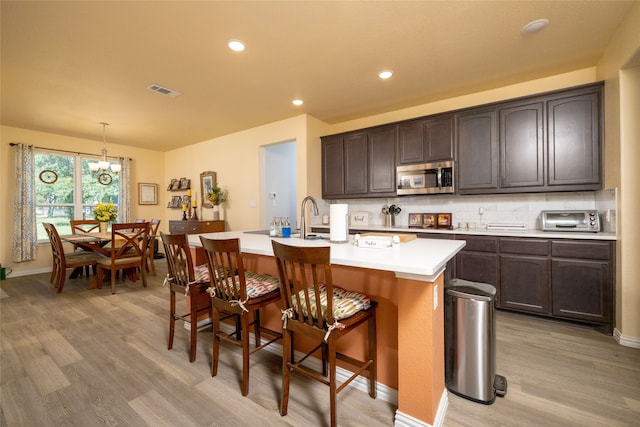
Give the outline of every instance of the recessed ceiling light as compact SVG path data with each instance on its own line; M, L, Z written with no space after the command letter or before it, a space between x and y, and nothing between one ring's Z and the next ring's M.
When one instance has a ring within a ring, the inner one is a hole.
M386 70L379 73L379 78L382 79L388 79L393 76L393 72L389 70Z
M229 48L234 51L239 52L243 51L245 50L245 46L244 43L238 40L230 40L228 44Z
M293 104L297 106L303 105L304 102L303 101L299 99L296 99L292 101Z
M538 19L533 21L532 21L523 26L521 32L524 34L529 34L537 32L541 30L546 27L549 23L549 19Z

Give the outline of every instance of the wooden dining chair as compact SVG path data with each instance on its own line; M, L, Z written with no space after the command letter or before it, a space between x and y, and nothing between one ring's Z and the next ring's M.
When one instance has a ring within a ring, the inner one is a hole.
M156 239L159 227L161 220L157 219L153 219L149 221L150 226L149 229L149 233L147 243L147 249L145 252L145 266L146 272L152 271L150 272L156 277L156 270L154 262L154 253L155 245L157 244Z
M98 233L99 231L100 222L96 220L70 220L71 231L73 235L79 234ZM84 248L74 245L74 251L86 251ZM84 269L88 277L89 274L89 266L85 266ZM82 276L82 268L78 268L78 274ZM93 268L95 274L95 264Z
M163 243L167 265L167 274L165 285L169 284L170 296L170 305L168 351L173 348L176 320L181 320L190 323L190 343L189 358L190 362L194 362L196 358L198 323L198 318L204 315L210 315L211 305L211 298L207 291L210 285L208 269L206 265L194 266L187 235L183 234L165 234L160 231L160 237ZM188 307L189 311L183 314L177 314L176 307L176 294L184 295L189 301Z
M70 220L71 230L72 234L79 234L86 233L99 232L99 221L95 220Z
M223 341L232 343L242 347L242 375L241 392L244 397L249 393L249 387L250 355L281 339L282 333L264 327L260 321L260 310L272 304L277 304L280 299L279 281L276 277L245 271L238 238L220 240L208 239L200 236L209 273L211 286L208 290L212 297L213 343L212 376L217 376L220 342ZM220 324L220 312L234 313L240 317L241 333L240 338L235 334L221 331ZM250 327L253 327L254 338L253 349L249 345ZM262 342L262 334L269 338ZM236 340L232 339L236 335Z
M376 398L377 361L376 352L376 313L377 303L364 294L349 291L333 285L330 261L330 247L300 247L285 245L273 240L272 244L280 279L283 310L283 362L282 397L280 411L282 416L287 415L291 372L295 371L329 386L330 392L330 421L332 427L337 426L337 411L336 406L337 394L359 375L367 377L369 381L369 396ZM337 351L337 341L364 323L367 327L367 342L363 361ZM294 334L303 335L318 344L297 362L293 360L292 345ZM350 377L339 385L336 380L336 363L337 359L355 368ZM308 356L321 349L322 361L322 373L301 364Z
M100 259L97 264L97 287L101 288L107 271L110 272L111 288L112 295L116 293L115 280L116 282L116 272L122 270L129 270L133 281L136 275L136 271L140 271L141 276L144 288L147 286L146 279L146 272L144 266L146 249L149 230L149 222L142 223L114 223L111 227L111 248L110 257Z
M101 257L95 253L87 251L75 251L71 253L65 253L62 241L54 225L50 223L42 223L48 236L51 246L53 260L52 269L52 274L50 280L55 286L59 294L62 290L66 279L66 270L70 268L74 269L89 266L96 266Z

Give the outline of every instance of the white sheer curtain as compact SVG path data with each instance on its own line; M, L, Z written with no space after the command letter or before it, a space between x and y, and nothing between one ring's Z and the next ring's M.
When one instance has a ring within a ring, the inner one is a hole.
M28 261L36 259L37 237L35 203L34 147L19 143L15 145L16 149L15 160L17 177L16 182L14 205L14 229L12 249L12 258L14 262L19 262Z
M119 181L120 188L119 189L119 214L118 216L119 222L124 223L130 222L131 190L130 182L131 174L131 159L127 158L120 158L119 161L122 167L120 174Z

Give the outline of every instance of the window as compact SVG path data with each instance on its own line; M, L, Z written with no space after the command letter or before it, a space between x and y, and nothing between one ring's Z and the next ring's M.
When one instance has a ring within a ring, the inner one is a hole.
M113 180L110 185L102 185L89 169L88 163L97 159L80 155L67 154L45 151L35 151L35 177L37 232L38 240L44 240L48 238L41 223L46 222L54 223L60 234L71 234L70 219L93 219L93 209L97 203L112 203L118 206L119 198L119 176L112 174Z

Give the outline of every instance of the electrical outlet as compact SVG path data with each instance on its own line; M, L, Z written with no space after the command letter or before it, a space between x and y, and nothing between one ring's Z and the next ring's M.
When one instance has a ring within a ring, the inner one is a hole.
M434 307L434 311L437 310L439 304L438 297L438 285L434 285L434 291L433 289L434 294L433 295Z

